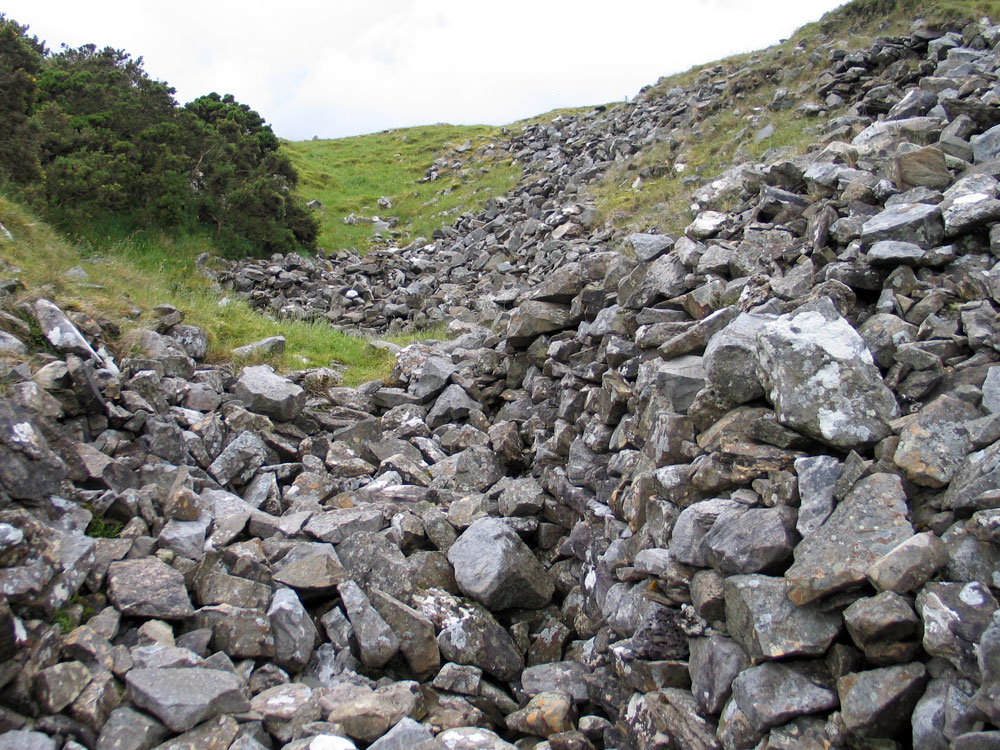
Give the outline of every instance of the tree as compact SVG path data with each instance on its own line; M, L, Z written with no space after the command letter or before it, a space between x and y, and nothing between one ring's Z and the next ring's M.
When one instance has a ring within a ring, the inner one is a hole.
M76 49L65 48L47 59L38 83L40 105L36 118L43 133L41 142L42 192L47 203L68 217L125 214L137 225L177 225L189 218L191 198L186 179L189 164L173 89L148 77L142 67L142 57L134 60L123 51L86 45Z
M215 227L219 240L234 253L242 254L288 252L299 246L313 247L318 233L318 222L293 198L292 191L297 182L297 174L288 158L279 153L279 141L261 116L247 105L238 103L232 95L221 96L214 92L190 102L185 108L200 124L199 150L195 155L194 180L201 219Z
M0 172L19 182L26 182L38 176L37 159L37 131L30 117L34 108L36 92L36 81L45 53L44 45L32 36L28 36L28 27L19 24L0 13Z

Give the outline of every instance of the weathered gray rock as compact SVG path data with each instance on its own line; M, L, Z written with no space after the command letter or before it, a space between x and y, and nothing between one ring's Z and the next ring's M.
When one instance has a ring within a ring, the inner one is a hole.
M56 740L41 732L26 730L12 730L0 734L0 750L57 750Z
M234 358L247 358L253 356L265 356L282 354L285 351L286 341L285 337L280 335L265 338L245 345L234 348L231 353Z
M757 372L757 334L768 322L767 317L743 313L710 339L704 353L704 366L709 383L724 397L737 404L763 397L764 393Z
M713 634L706 638L692 638L690 645L689 670L691 677L691 690L700 711L715 715L719 714L732 693L732 684L736 676L751 665L750 659L736 641L717 634Z
M916 605L924 626L923 645L928 654L950 661L961 674L969 674L978 669L976 646L982 635L992 622L992 616L998 606L997 601L984 584L977 582L968 583L930 582L917 595Z
M1000 476L1000 440L983 449L969 454L952 477L952 480L944 494L943 501L944 507L956 510L976 510L993 508L998 505L996 490Z
M560 330L568 326L571 319L569 308L554 303L531 300L524 302L516 308L511 316L507 331L507 337L515 346L525 346L529 344L538 336L542 334Z
M47 341L57 350L62 353L74 354L85 359L98 358L96 351L84 337L80 331L57 305L45 299L37 299L32 307L36 321Z
M347 616L350 621L357 639L362 662L367 666L373 668L383 667L399 650L401 642L392 629L372 606L368 598L354 580L347 580L340 584L338 588Z
M790 600L800 606L833 593L856 586L865 581L865 573L876 560L913 535L913 529L907 518L906 496L898 476L887 474L874 474L859 481L825 522L795 548L795 561L785 574Z
M261 413L280 421L291 421L301 413L306 397L304 389L285 378L276 374L269 365L245 367L235 387L235 395L242 400L249 410Z
M274 641L274 658L276 664L292 671L299 671L307 664L318 641L318 633L309 614L294 591L289 588L278 588L275 592L267 612Z
M867 221L862 228L861 241L870 244L883 240L894 240L908 242L927 248L939 245L944 237L944 227L942 219L942 209L938 206L921 203L901 203L886 209Z
M247 430L242 432L233 440L222 451L208 467L208 472L223 486L234 484L238 485L246 483L265 462L268 455L267 448L263 441L256 433Z
M840 697L841 714L848 730L856 737L893 737L900 728L905 726L927 680L926 668L921 663L912 663L845 675L837 680L837 690Z
M795 530L796 514L793 508L786 506L778 506L773 508L752 508L740 513L728 514L719 517L705 536L702 543L709 564L722 574L745 574L771 570L790 558L799 537Z
M894 462L903 469L909 479L918 484L938 488L945 486L952 478L970 450L970 438L965 424L979 416L978 410L970 404L954 397L943 395L921 409L916 419L909 422L900 430L899 443L893 458Z
M368 750L410 750L418 747L423 743L433 740L434 736L423 725L411 718L405 717L386 733L369 746Z
M448 558L454 567L456 580L463 593L481 602L493 611L513 607L536 608L545 606L551 599L554 589L552 579L531 551L507 523L499 519L485 518L474 522L447 551Z
M841 619L838 614L825 612L816 606L796 605L788 598L785 579L754 574L733 576L725 579L725 601L726 621L730 634L754 661L823 654L841 630Z
M832 456L810 456L796 459L794 465L798 480L800 503L796 528L804 538L809 535L825 522L834 509L834 488L841 469L841 462Z
M827 297L810 309L803 309L768 322L757 333L759 360L758 375L781 423L840 449L850 449L875 443L889 434L888 422L898 416L898 406L892 392L885 386L863 339L839 313Z
M871 584L879 591L892 591L902 594L918 589L946 565L948 558L944 543L932 532L923 532L907 539L873 562L866 572L866 576Z
M214 669L196 668L174 669L132 669L125 676L129 696L134 704L151 712L174 732L186 731L202 721L222 713L234 713L247 710L250 705L244 694L241 680L233 673Z
M97 740L97 750L147 750L160 743L169 733L166 727L154 718L126 706L122 706L112 711Z
M154 557L146 557L110 563L107 576L109 599L123 615L152 617L169 620L189 618L194 612L186 587L183 574Z
M795 663L777 663L769 662L743 671L734 679L732 687L732 702L746 718L750 728L754 734L761 735L770 727L780 725L796 717L832 709L838 705L837 694L811 681L803 672L795 668Z

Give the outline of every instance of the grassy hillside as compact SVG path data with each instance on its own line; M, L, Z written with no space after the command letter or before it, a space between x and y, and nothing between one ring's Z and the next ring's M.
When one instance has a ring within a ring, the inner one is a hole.
M352 213L358 217L396 217L399 222L389 235L402 245L421 235L428 238L435 229L452 223L462 211L480 209L490 196L502 194L515 184L521 170L503 152L488 148L502 134L499 127L434 125L393 130L351 138L283 143L283 151L290 157L300 176L299 193L304 199L321 201L319 248L329 251L352 247L362 253L371 245L375 231L370 223L345 224L343 219ZM439 170L438 180L420 182L436 158L445 158L450 166ZM393 206L389 209L379 207L378 199L387 197ZM458 169L450 167L457 162L461 163Z
M705 115L698 127L678 134L674 142L662 142L611 168L600 182L590 188L590 196L604 219L624 233L654 226L667 233L680 233L693 217L688 206L691 190L735 164L761 160L768 151L779 150L789 155L801 154L820 139L819 124L842 113L833 109L817 120L795 109L772 111L768 107L779 87L794 93L798 102L818 99L812 86L820 72L829 66L828 52L835 47L854 49L866 47L878 36L907 34L916 18L924 19L928 24L958 29L984 16L1000 20L1000 0L855 0L802 27L790 38L764 50L742 54L662 78L644 92L645 98L656 98L676 87L708 84L722 87L720 106ZM774 131L763 139L757 136L769 124Z
M0 195L0 219L15 239L0 239L0 258L15 269L0 264L0 278L18 277L27 288L23 295L52 297L69 310L112 322L125 333L114 345L118 356L129 355L130 329L149 323L152 307L167 302L186 312L186 321L204 328L210 335L209 360L228 360L231 348L269 336L284 335L287 340L286 354L269 362L285 370L341 364L348 368L345 379L351 385L384 375L391 366L391 357L360 338L335 331L326 325L295 321L276 321L252 311L245 303L214 290L208 280L196 272L195 257L214 248L200 236L177 237L139 233L122 238L113 233L102 235L96 230L89 238L66 239L11 199ZM17 317L17 300L3 299L8 311ZM86 278L78 278L77 266L85 272Z

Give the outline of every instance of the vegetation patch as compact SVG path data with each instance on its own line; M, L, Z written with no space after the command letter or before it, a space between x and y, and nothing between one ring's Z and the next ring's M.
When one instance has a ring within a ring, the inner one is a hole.
M503 194L514 186L521 172L499 145L503 130L490 126L435 125L392 130L350 138L282 143L282 148L299 174L298 192L303 200L318 200L322 206L315 209L320 228L318 246L326 252L352 248L362 253L383 239L406 243L418 237L430 238L434 230L453 223L461 213L480 209L490 197ZM370 221L374 217L394 222L391 230L379 230ZM437 179L428 179L428 170L438 159ZM391 208L379 204L380 198L388 199Z

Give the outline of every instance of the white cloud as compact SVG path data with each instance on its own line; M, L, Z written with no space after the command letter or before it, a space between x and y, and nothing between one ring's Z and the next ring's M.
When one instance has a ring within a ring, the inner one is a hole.
M488 4L467 0L384 0L380 3L306 0L279 4L248 0L237 5L210 1L179 0L168 4L99 0L83 3L66 0L7 0L4 11L57 49L59 43L110 45L144 57L148 74L174 85L182 102L211 91L230 93L259 111L281 136L293 139L339 136L431 122L504 123L559 107L602 103L630 96L658 77L730 54L768 45L840 4L841 0L621 0L617 2L513 0Z

